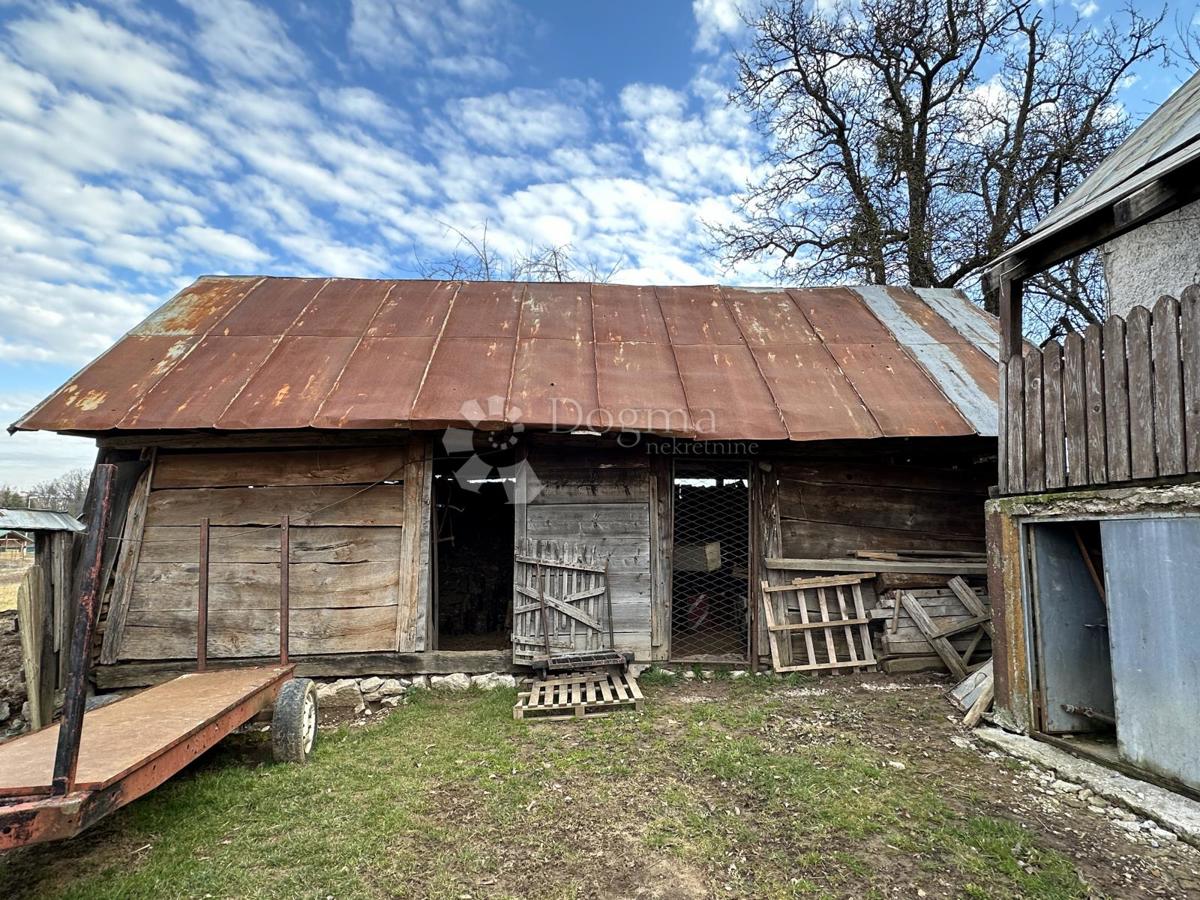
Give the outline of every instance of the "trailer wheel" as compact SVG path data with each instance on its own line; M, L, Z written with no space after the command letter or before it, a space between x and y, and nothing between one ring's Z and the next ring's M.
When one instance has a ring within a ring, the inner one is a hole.
M317 707L316 686L310 678L294 678L283 685L276 700L271 728L274 757L276 761L305 763L311 754L317 734Z

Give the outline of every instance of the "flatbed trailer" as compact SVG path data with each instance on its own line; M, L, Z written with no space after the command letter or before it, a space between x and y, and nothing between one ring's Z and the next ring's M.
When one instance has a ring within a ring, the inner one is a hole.
M0 745L0 851L37 843L73 837L105 816L152 790L262 711L273 708L272 735L276 759L304 762L312 748L316 733L316 688L310 680L293 678L295 666L287 660L287 578L282 577L279 665L207 671L207 526L202 537L202 588L198 598L197 671L85 712L87 671L94 632L100 566L109 515L113 466L97 466L98 511L83 552L89 566L82 579L61 721ZM288 559L287 522L284 518L281 544L282 562Z

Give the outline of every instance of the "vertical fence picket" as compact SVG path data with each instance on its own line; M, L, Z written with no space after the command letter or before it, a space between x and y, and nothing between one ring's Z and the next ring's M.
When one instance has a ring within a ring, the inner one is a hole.
M1084 350L1083 338L1075 332L1067 335L1064 341L1064 374L1063 381L1067 468L1067 483L1072 486L1088 484L1086 393Z
M1049 490L1066 486L1065 441L1065 426L1063 402L1062 363L1062 347L1057 341L1049 340L1042 349L1042 366L1043 422L1045 465L1045 487Z
M1186 459L1182 371L1180 352L1179 303L1175 298L1163 295L1155 304L1152 312L1151 337L1154 383L1154 409L1156 428L1156 452L1159 475L1176 475L1186 472Z
M1125 320L1119 316L1111 316L1103 325L1104 355L1104 392L1106 427L1106 445L1108 476L1111 481L1124 481L1130 479L1130 421Z
M1036 350L1028 349L1024 357L1024 406L1025 492L1039 492L1045 489L1045 462L1042 381L1042 354Z
M1007 363L1006 392L1005 398L1008 442L1007 447L1007 462L1009 490L1014 493L1026 493L1026 487L1024 461L1024 435L1025 423L1023 405L1024 383L1024 360L1020 354L1011 357Z
M1183 371L1184 411L1184 422L1187 472L1200 472L1200 295L1186 291L1180 303L1180 354Z
M1084 339L1084 355L1087 413L1088 481L1093 484L1107 483L1106 419L1104 387L1103 330L1099 324L1093 323L1087 327Z
M1131 477L1136 478L1149 478L1158 475L1155 448L1155 424L1150 311L1143 307L1133 307L1126 322L1130 418Z

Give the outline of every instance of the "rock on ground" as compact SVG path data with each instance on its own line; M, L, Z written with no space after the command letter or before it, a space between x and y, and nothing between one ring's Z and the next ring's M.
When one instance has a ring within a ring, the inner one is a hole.
M353 679L341 679L331 683L323 684L318 684L317 691L318 706L329 708L349 708L360 712L365 706L357 681Z
M499 688L512 688L516 686L516 678L510 674L498 673L488 673L486 674L476 675L471 678L471 684L476 687L485 690L491 690Z
M459 691L467 691L471 686L471 681L470 677L462 673L454 673L454 674L443 676L431 676L430 681L430 687L434 690Z

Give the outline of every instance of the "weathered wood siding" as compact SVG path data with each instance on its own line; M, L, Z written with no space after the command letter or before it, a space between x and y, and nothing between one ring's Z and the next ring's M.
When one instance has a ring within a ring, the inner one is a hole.
M651 657L651 613L653 589L651 530L652 471L649 458L644 452L590 451L535 442L527 458L540 489L524 509L524 520L517 523L517 538L558 540L596 545L599 559L608 559L615 639L618 649L634 651L640 660Z
M269 656L278 652L280 587L280 516L290 516L290 652L297 655L424 649L423 617L400 615L401 609L422 602L402 593L401 561L405 548L405 479L413 454L407 443L398 447L192 452L160 451L155 462L124 625L114 640L118 660L184 659L195 656L200 519L210 519L209 614L209 657ZM419 593L410 578L409 593Z
M892 551L906 549L984 551L984 504L994 473L994 442L964 445L958 453L934 442L927 450L916 444L893 450L880 443L874 455L863 449L778 458L774 465L779 477L778 500L783 556L803 558L847 557L859 550Z

